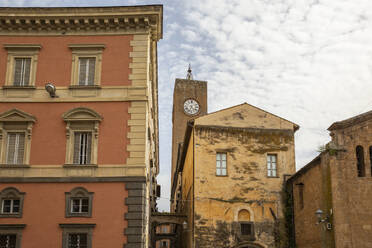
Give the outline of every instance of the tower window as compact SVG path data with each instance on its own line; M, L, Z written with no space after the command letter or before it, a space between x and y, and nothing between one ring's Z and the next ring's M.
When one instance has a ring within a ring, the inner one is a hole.
M226 176L227 174L226 156L227 154L225 153L217 152L216 157L216 175L219 176Z
M267 176L270 177L277 177L277 155L275 154L268 154L267 157Z
M358 173L358 177L365 177L365 172L364 155L364 150L362 146L357 146L356 149L357 167Z

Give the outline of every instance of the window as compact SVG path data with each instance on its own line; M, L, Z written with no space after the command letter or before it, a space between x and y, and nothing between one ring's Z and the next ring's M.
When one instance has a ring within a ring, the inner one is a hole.
M240 223L241 231L241 235L243 235L252 236L253 234L253 224L251 223Z
M304 208L304 185L303 183L299 183L298 185L297 183L298 189L298 194L299 204L299 208L302 209Z
M167 241L162 241L161 246L161 248L167 248L168 246L168 245Z
M20 248L21 246L22 230L24 229L26 225L24 224L0 224L0 248Z
M102 53L106 45L100 44L71 44L69 46L72 51L72 64L71 85L77 87L96 86L100 86Z
M365 172L364 155L364 150L362 146L357 146L356 149L357 167L358 178L359 177L363 177L365 176Z
M98 140L99 122L103 119L99 114L94 111L87 108L76 108L69 111L63 115L63 119L64 119L67 125L66 130L66 165L97 165Z
M226 153L218 152L217 151L216 158L216 175L219 176L225 176L227 175L226 160Z
M370 163L371 173L371 177L372 175L372 145L371 147L370 145L369 150Z
M6 80L5 86L10 87L22 87L33 86L35 85L36 71L37 62L39 50L41 49L41 46L36 44L5 44L4 46L8 53Z
M16 188L11 187L7 187L9 188L6 188L0 192L0 196L1 208L0 217L8 217L6 218L13 217L21 217L22 215L22 210L24 194L23 192L19 192Z
M91 248L92 246L92 233L93 229L95 226L95 224L59 224L59 226L63 229L62 240L62 247L65 248Z
M25 133L15 132L11 132L7 133L7 145L6 158L7 164L23 164L24 155L25 137Z
M87 233L69 233L68 236L68 248L86 248L88 244L87 239Z
M3 166L23 166L29 163L32 129L33 125L36 120L36 118L31 115L17 109L13 109L0 114L0 133L3 135L0 135L0 163Z
M0 234L0 247L3 248L16 248L16 234Z
M277 177L277 155L275 154L268 154L267 157L267 176L270 177Z
M2 210L1 208L2 213L9 214L18 214L20 210L20 200L18 199L3 199L2 202Z
M85 188L79 187L77 187L70 191L65 193L66 201L66 217L91 217L92 213L93 192L88 192Z
M91 156L91 136L92 136L90 132L75 132L74 135L74 164L79 164L83 165L86 164L90 164Z

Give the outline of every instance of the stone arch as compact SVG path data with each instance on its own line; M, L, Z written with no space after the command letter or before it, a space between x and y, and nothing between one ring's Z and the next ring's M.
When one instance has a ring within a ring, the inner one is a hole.
M235 211L234 216L234 221L239 221L239 212L240 214L242 210L245 214L247 213L245 212L246 210L249 214L249 221L254 222L254 214L252 210L249 206L240 206L242 207L238 207ZM243 211L244 209L245 211Z

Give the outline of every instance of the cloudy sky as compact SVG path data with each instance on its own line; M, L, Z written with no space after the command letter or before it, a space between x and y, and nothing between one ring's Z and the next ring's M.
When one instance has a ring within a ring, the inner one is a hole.
M158 202L161 210L168 210L170 181L171 127L172 92L175 78L185 78L188 64L191 63L195 79L208 81L208 98L209 112L246 102L297 123L302 126L296 135L296 163L297 169L301 168L317 154L317 148L330 140L326 130L333 122L345 119L372 109L372 2L368 0L172 0L168 1L70 0L0 0L0 7L45 6L90 6L164 4L164 37L159 43L158 59L159 67L160 152L161 172L158 179L162 186L162 199Z

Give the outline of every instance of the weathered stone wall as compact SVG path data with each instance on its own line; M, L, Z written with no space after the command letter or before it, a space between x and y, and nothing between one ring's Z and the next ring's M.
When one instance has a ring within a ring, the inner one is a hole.
M284 174L293 174L295 169L294 156L294 142L293 131L284 130L260 129L243 130L235 129L220 129L201 127L197 127L195 133L195 235L195 247L231 247L246 242L253 244L258 244L264 247L280 247L280 242L285 248L285 237L277 230L283 219L283 205L281 200ZM238 214L241 209L249 210L250 221L254 223L254 238L245 237L241 235ZM227 176L216 176L216 152L227 152ZM267 177L267 153L277 155L277 167L278 177Z
M372 247L372 213L371 209L372 203L372 179L371 174L372 160L371 155L369 150L372 145L372 119L365 121L356 123L343 128L332 131L333 141L336 147L345 149L345 152L338 152L331 165L333 201L334 212L335 240L337 248L355 247L362 248ZM357 169L356 146L363 146L364 151L365 177L358 177Z

